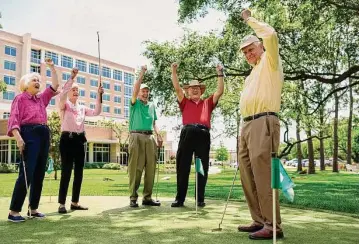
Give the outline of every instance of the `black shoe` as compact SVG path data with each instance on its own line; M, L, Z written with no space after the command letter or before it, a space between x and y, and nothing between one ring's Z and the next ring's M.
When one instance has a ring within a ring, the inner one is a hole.
M58 209L58 213L62 214L66 214L67 212L66 208L63 206L64 207L59 207Z
M131 200L130 203L130 207L137 208L135 207L139 207L139 206L136 200Z
M155 201L151 199L152 200L144 200L142 201L142 205L149 206L159 206L161 205L160 201Z
M184 203L177 200L171 204L171 207L183 207L184 205Z
M71 210L88 210L88 207L86 207L79 205L76 206L71 204L71 208L70 206Z
M198 202L197 205L199 207L205 207L206 205L206 203L204 202Z

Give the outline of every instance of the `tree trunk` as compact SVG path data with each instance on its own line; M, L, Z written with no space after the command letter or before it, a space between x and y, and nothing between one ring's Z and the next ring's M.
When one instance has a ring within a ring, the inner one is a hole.
M338 172L338 149L339 145L338 134L338 122L339 104L339 98L337 93L334 94L335 100L335 114L333 122L333 162L332 171L334 172ZM333 89L335 89L335 87L333 84Z
M313 143L312 139L308 139L307 143L308 145L308 157L309 161L308 170L308 174L315 174L314 154L314 150ZM312 136L310 127L306 130L307 138L310 138Z
M54 180L57 180L57 170L55 168L54 172L55 170L54 176Z
M301 143L297 143L297 161L298 159L297 171L300 172L303 170L302 167L302 150ZM298 112L296 120L296 137L297 141L300 141L300 115Z
M323 171L325 170L325 153L324 139L320 139L320 170ZM324 135L324 125L325 127L324 120L324 107L323 105L319 111L320 123L319 137L322 138Z
M353 91L351 86L349 89L349 113L347 133L348 137L347 138L347 164L351 164L352 158L352 130L353 112ZM349 80L349 84L353 83L352 82L350 78Z

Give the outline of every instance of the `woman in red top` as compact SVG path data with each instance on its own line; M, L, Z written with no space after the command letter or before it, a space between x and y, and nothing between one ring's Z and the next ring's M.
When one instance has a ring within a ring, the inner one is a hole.
M25 220L20 214L27 192L25 178L26 177L28 186L31 186L29 208L31 211L27 213L29 217L42 218L46 216L37 210L40 199L50 143L50 132L47 126L47 116L46 109L52 97L56 95L56 92L59 85L57 74L52 59L46 59L45 62L51 68L52 85L44 90L44 92L40 93L41 77L38 73L32 73L23 76L20 81L20 90L23 92L16 96L11 105L10 117L8 123L8 136L15 138L17 145L22 156L21 164L19 168L19 175L16 181L10 206L10 212L7 219L12 222L21 222ZM25 162L26 168L26 172L24 172L23 163Z

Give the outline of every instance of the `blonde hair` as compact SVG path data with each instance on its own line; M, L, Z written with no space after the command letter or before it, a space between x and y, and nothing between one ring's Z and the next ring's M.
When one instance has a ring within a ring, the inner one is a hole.
M30 82L35 78L37 78L40 82L41 84L41 77L39 73L34 73L36 72L28 74L27 74L21 77L19 84L19 88L21 92L22 92L26 91Z

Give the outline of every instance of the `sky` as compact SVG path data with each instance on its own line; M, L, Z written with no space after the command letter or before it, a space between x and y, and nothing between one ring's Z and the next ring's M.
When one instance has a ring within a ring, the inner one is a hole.
M183 25L178 25L178 0L70 0L55 0L51 1L45 0L0 0L0 9L2 16L0 20L4 31L22 35L26 33L31 33L31 37L94 56L98 55L97 44L97 30L100 34L101 52L101 58L139 69L142 64L150 65L149 61L142 54L145 49L143 42L147 40L163 42L179 39L184 33L184 28L195 30L202 33L222 29L225 16L221 13L214 10L209 12L208 16L192 23ZM173 125L181 123L181 118L168 118L160 117L158 123L160 127L168 131L168 139L174 141L172 150L177 150L178 135L172 131ZM228 149L235 149L236 142L234 138L226 138L222 136L213 141L212 145L218 146L222 141ZM217 133L221 133L223 126L219 118L214 125Z

